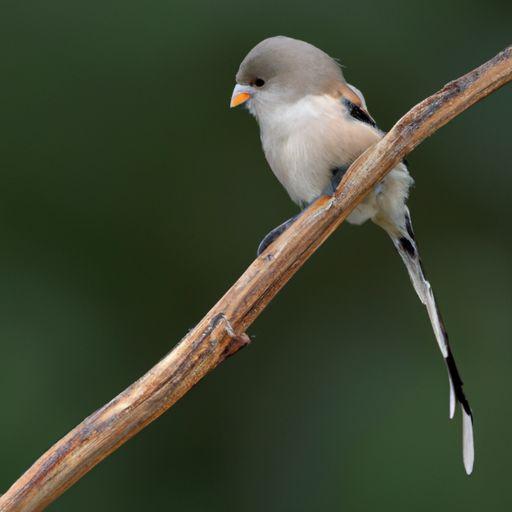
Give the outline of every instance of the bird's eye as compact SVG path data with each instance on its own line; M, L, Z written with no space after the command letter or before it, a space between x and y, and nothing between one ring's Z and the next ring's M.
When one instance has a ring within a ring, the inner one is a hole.
M266 82L262 79L259 78L255 80L254 84L258 87L262 87L265 83Z

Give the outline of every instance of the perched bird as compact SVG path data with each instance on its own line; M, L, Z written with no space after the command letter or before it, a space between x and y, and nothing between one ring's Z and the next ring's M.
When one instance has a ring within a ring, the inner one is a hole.
M337 62L323 51L306 42L282 36L267 38L255 46L243 60L236 75L236 85L232 94L230 107L245 105L258 122L263 149L271 169L295 203L304 208L321 195L332 194L344 173L355 159L384 135L369 113L362 93L355 87L347 83ZM463 391L462 384L448 341L448 336L430 285L425 276L418 250L406 201L413 180L409 173L406 162L401 162L378 184L348 217L350 223L361 224L370 219L387 232L406 267L415 290L421 301L426 307L435 336L447 367L450 387L449 416L454 417L456 401L461 405L463 432L463 461L467 474L472 472L474 460L473 431L473 419L471 409ZM258 255L270 244L295 220L296 216L271 231L263 240L258 249Z

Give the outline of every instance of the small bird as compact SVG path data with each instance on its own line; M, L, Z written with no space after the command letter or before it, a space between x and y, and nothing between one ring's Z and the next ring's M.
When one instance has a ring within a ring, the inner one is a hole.
M306 42L283 36L276 36L263 40L252 49L243 60L236 75L236 82L229 106L245 105L258 122L264 154L273 172L293 201L303 209L320 196L333 194L343 175L354 160L385 135L370 115L363 94L355 87L347 83L338 62L318 48ZM446 364L449 380L449 417L453 418L457 400L461 407L463 432L463 461L467 475L472 473L474 461L473 428L472 411L463 391L462 382L448 340L448 336L432 290L423 270L408 208L406 203L413 180L409 173L405 160L388 173L346 219L351 223L359 225L370 219L387 232L405 265L417 295L426 308L438 344ZM270 232L258 246L258 255L294 222L300 213Z

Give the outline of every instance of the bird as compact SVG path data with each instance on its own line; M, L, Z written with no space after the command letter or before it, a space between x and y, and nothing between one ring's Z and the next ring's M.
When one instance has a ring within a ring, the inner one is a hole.
M346 81L342 68L338 61L310 43L286 36L275 36L264 39L251 49L242 61L235 78L236 83L230 99L230 107L244 105L255 118L259 126L261 143L267 161L275 176L302 211L319 197L333 194L347 169L362 153L385 135L370 114L364 97L360 90ZM405 160L395 166L369 193L347 218L349 223L359 225L369 220L385 230L404 263L415 291L427 311L436 340L446 365L449 383L449 418L454 418L457 401L462 411L462 438L463 464L468 475L473 472L474 456L473 413L463 390L463 384L449 344L448 335L431 286L425 275L407 201L413 181ZM257 252L258 256L281 235L299 217L301 212L272 230L260 243Z

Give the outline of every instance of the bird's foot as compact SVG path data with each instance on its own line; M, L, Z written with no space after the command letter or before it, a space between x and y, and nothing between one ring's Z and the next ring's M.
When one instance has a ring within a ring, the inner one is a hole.
M327 195L334 195L335 192L342 178L347 171L348 167L344 166L339 167L332 170L332 176L330 180L329 185L324 189L323 193Z

